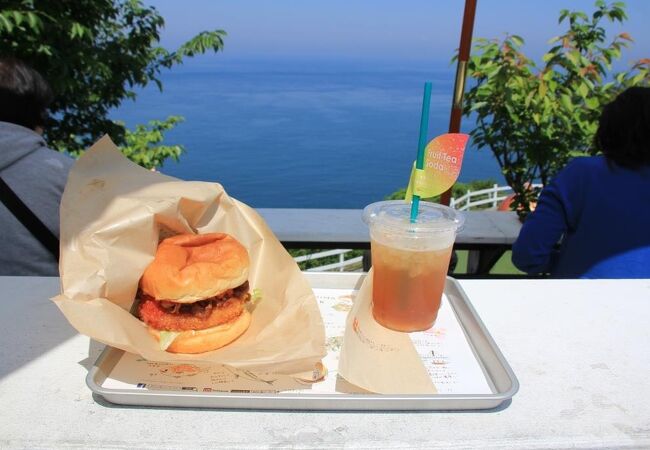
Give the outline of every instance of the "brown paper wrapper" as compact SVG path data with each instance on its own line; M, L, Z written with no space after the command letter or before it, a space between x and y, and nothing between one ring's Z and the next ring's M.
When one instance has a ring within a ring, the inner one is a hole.
M104 137L86 152L71 170L61 204L61 252L60 269L62 294L52 299L72 325L80 332L100 342L139 355L151 361L206 361L254 370L271 370L276 373L293 374L304 372L311 374L326 352L324 327L313 292L294 261L258 214L248 206L228 196L222 186L216 183L183 181L138 167L123 156L108 137ZM262 290L262 299L255 307L249 329L233 343L216 351L195 355L172 354L161 350L142 322L129 312L134 302L141 274L153 258L160 238L180 233L203 233L223 232L233 235L248 249L251 260L249 280L251 288Z
M352 308L347 318L343 345L341 351L338 373L349 382L368 391L383 394L436 394L437 391L408 334L390 330L377 323L372 316L372 283L373 271L371 270L365 279L356 297Z

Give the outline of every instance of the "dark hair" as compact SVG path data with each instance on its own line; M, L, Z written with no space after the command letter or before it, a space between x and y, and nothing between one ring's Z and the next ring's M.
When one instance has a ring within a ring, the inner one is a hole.
M53 94L48 84L38 72L20 60L13 58L0 57L0 121L14 123L32 129L39 127L44 127L48 117L47 110L53 99Z
M650 164L650 87L631 87L623 92L612 102L606 105L601 115L595 138L596 147L601 150L607 159L623 167L636 168Z

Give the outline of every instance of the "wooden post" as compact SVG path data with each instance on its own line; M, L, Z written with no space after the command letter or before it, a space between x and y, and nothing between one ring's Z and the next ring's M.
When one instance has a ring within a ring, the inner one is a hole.
M449 133L459 133L462 115L463 96L464 92L467 66L467 62L469 58L474 24L477 0L466 0L461 31L456 75L449 127ZM451 188L442 194L441 199L441 203L445 205L449 205L451 194Z

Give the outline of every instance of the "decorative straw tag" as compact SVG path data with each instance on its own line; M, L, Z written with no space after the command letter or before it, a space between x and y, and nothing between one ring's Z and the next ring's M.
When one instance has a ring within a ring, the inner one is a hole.
M432 197L446 191L454 184L459 175L466 146L469 136L461 133L447 133L437 137L428 143L425 149L425 156L423 169L417 169L414 163L405 197L406 202L411 202L414 194L424 198Z

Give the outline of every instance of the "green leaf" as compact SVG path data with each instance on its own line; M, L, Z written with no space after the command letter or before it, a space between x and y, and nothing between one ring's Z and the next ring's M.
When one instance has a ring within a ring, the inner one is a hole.
M591 97L585 99L585 102L588 108L593 109L597 109L600 107L600 103L597 98Z
M545 97L546 93L547 93L548 87L546 83L540 83L538 90L538 93L540 97Z
M524 42L523 38L517 35L511 35L510 38L514 44L518 47L521 47L524 43Z
M529 107L533 98L535 95L535 91L530 91L526 97L525 101L524 102L525 107Z
M252 291L251 299L251 303L254 305L258 304L262 299L263 297L262 289L256 288Z
M574 51L567 52L565 55L568 60L575 66L579 65L581 55L580 54L577 50L572 50Z
M633 86L639 85L647 76L647 74L640 72L631 79L630 85Z
M13 20L16 26L19 26L22 22L24 17L22 13L18 11L11 11L12 17L13 15Z
M4 28L8 33L12 33L14 27L13 23L6 17L4 13L0 13L0 32Z
M569 95L563 93L560 97L561 104L562 104L564 108L568 111L573 111L574 107L571 99Z
M27 19L32 31L36 32L40 32L41 25L42 23L40 19L36 14L32 12L28 12L27 15Z
M489 103L485 102L477 102L473 104L472 103L470 110L470 111L474 111L479 109L483 107Z
M43 54L48 56L52 56L52 51L51 47L42 44L37 47L36 52L38 54Z
M562 23L567 16L569 16L570 12L570 11L566 9L562 9L559 16L558 23Z
M181 332L170 331L166 331L162 330L163 331L159 331L159 346L160 350L165 351L181 333Z
M586 98L589 92L589 90L586 84L585 83L581 83L578 87L578 89L577 90L581 97Z

